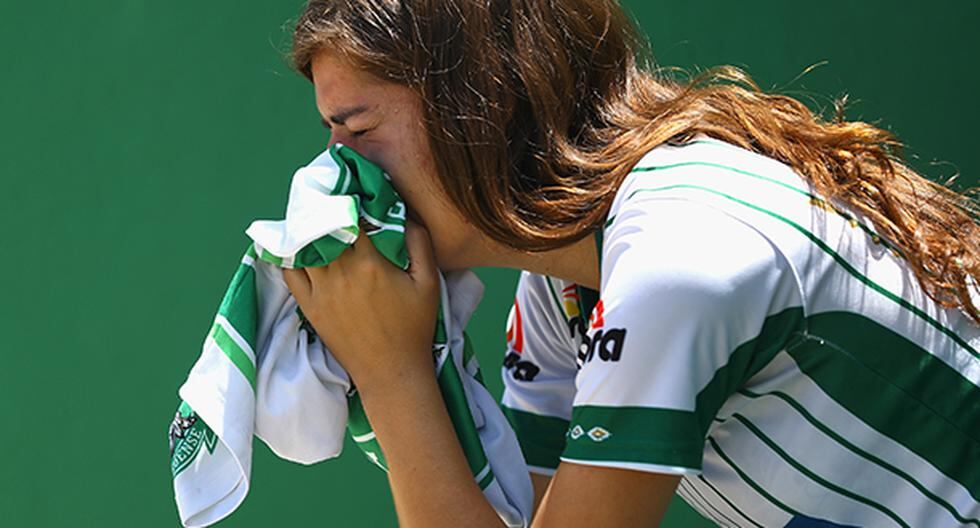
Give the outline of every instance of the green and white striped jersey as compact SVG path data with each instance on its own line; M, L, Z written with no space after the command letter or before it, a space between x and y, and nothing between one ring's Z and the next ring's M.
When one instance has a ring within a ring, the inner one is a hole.
M704 138L681 147L663 145L649 153L619 188L603 233L600 298L586 320L577 285L529 272L522 274L509 323L503 404L533 471L547 473L563 461L684 475L678 493L705 516L723 526L980 526L980 330L962 312L940 308L924 294L901 256L860 217L826 203L788 166L722 142Z

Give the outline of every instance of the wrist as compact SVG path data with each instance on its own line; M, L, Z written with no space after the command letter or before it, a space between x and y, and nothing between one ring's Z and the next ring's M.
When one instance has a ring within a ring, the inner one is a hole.
M405 361L387 364L382 368L378 367L352 374L353 383L366 406L368 400L383 400L391 398L399 398L411 394L416 393L430 385L437 388L434 366L431 361L422 362L418 361L412 362Z

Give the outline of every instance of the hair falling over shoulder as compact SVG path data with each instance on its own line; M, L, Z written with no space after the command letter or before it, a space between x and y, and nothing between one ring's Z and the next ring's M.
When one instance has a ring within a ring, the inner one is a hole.
M310 0L296 24L291 58L295 68L309 78L313 56L324 50L340 54L378 77L415 88L425 104L425 122L442 185L449 196L475 225L499 242L528 251L548 250L579 240L600 227L618 187L636 163L655 146L704 134L784 162L803 177L830 203L863 216L904 257L927 294L943 306L959 308L980 324L980 207L975 191L961 193L922 177L902 161L900 142L890 133L867 123L845 120L842 100L833 119L826 120L792 97L762 92L744 72L732 67L714 68L688 79L679 79L655 68L641 66L638 56L646 47L616 0L511 0L484 2L461 0Z

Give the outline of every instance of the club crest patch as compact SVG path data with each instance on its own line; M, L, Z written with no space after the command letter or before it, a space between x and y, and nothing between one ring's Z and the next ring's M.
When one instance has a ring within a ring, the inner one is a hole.
M169 429L169 440L172 476L176 478L197 456L203 446L209 454L213 454L218 438L216 434L211 430L185 402L181 402Z

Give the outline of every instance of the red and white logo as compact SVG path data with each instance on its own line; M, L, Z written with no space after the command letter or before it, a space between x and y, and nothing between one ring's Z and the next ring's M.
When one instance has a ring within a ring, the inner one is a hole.
M602 328L604 324L604 309L603 302L600 298L589 317L589 326L594 329L598 328Z
M519 354L523 352L523 332L521 312L518 300L515 298L513 309L510 313L507 328L506 339L513 349Z

